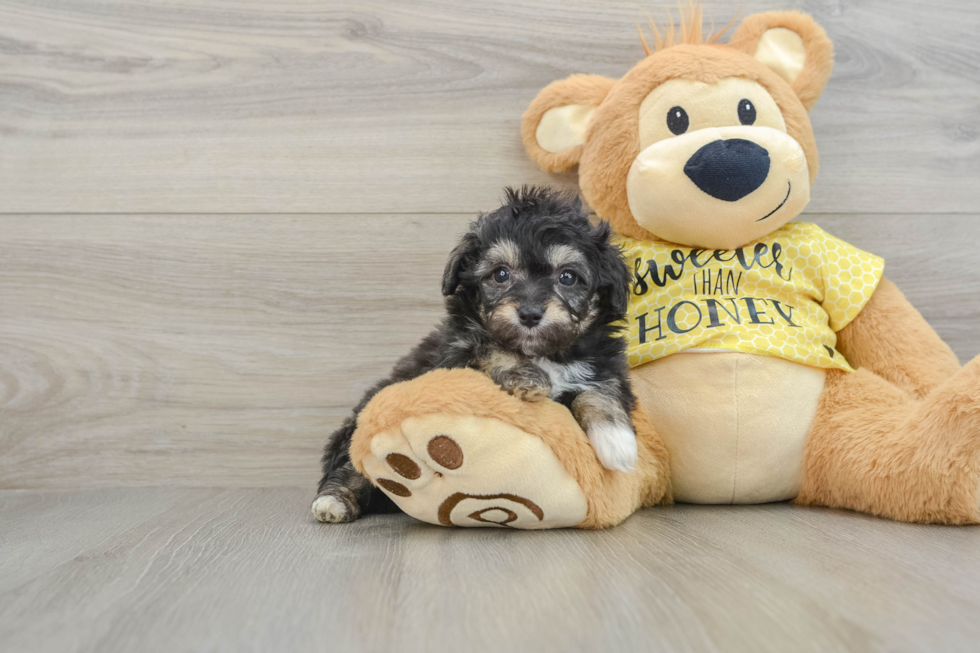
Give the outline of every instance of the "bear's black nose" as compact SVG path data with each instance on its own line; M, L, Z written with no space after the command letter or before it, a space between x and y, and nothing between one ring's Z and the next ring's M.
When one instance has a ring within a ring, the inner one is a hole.
M762 185L768 175L770 164L768 151L755 143L744 139L729 139L714 141L705 145L692 155L684 167L684 172L702 191L720 200L733 202L739 200L752 192Z

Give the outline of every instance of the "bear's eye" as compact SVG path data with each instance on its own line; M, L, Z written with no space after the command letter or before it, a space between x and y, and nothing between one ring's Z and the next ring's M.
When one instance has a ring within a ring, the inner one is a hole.
M747 99L742 99L738 105L738 116L742 125L752 125L756 120L756 110L753 104Z
M689 126L689 118L687 113L681 106L674 106L667 112L667 125L669 129L673 134L678 135L685 133Z
M571 286L576 283L578 279L577 275L574 272L567 270L561 272L559 276L559 282L563 285L567 286Z
M510 279L510 273L508 269L504 267L500 267L495 270L492 274L494 280L498 283L503 283Z

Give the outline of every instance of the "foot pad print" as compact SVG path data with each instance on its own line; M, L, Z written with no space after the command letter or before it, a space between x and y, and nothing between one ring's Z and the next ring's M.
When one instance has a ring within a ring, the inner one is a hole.
M410 497L412 494L410 490L402 484L392 480L383 478L378 478L376 481L378 485L392 494L401 497Z
M452 510L461 502L468 499L474 499L480 501L492 501L500 499L519 504L523 506L536 517L539 522L544 520L544 512L537 504L525 498L512 494L505 493L493 495L477 495L461 493L455 493L445 500L438 509L439 522L447 526L454 525L452 519ZM502 506L492 505L469 514L468 518L487 523L491 523L505 526L511 522L517 520L518 516L515 512ZM505 521L498 521L483 518L484 514L490 511L500 511L506 513L509 518Z
M403 511L416 518L434 525L526 529L566 527L579 525L588 515L588 504L579 483L565 469L552 450L539 438L501 420L467 415L444 415L434 414L407 418L395 427L371 435L370 454L362 459L363 470Z
M415 480L421 477L421 469L417 463L407 456L399 453L391 453L386 456L385 460L395 473L409 480Z
M427 443L427 450L431 458L438 464L447 469L454 470L462 466L464 459L463 453L461 448L452 438L447 435L436 435Z

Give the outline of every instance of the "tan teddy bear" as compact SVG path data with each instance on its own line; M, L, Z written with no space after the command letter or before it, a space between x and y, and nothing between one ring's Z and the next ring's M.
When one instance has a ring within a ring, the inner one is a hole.
M550 402L522 403L472 371L439 371L382 391L362 413L350 452L355 465L411 515L432 523L537 528L561 526L602 527L617 523L641 506L676 500L700 503L751 503L779 501L847 508L906 521L958 523L980 522L980 357L962 368L951 351L883 273L884 261L795 218L808 202L819 157L807 113L822 92L833 66L832 46L823 29L804 13L772 12L747 17L726 45L702 36L700 9L676 33L655 34L655 49L619 80L580 74L547 86L532 102L523 119L523 139L530 156L548 171L578 168L582 194L599 215L612 223L634 274L628 328L631 377L641 408L635 415L640 460L633 475L605 470L598 464L583 433L565 408ZM394 453L412 460L412 479L400 474Z

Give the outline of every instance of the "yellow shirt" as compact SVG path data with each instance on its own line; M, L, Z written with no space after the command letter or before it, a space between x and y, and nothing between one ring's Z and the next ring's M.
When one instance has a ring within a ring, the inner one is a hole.
M634 367L684 350L711 351L737 351L777 357L815 367L853 370L836 349L836 333L853 320L868 301L882 276L884 260L831 236L811 223L792 222L762 239L734 251L698 249L658 242L640 241L622 237L617 239L634 274L628 318L629 362Z

